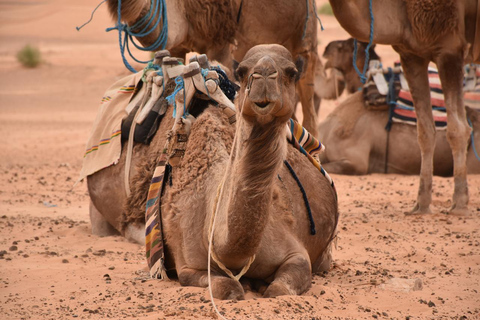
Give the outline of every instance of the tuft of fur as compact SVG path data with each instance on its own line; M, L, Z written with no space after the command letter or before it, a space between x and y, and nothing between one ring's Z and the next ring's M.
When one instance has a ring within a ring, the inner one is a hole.
M200 1L196 0L184 0L185 15L191 26L192 32L197 38L204 39L206 43L217 44L234 43L234 38L237 25L236 26L235 13L236 15L234 1L230 0L204 0Z
M417 40L428 43L433 43L441 36L447 33L454 32L458 27L459 16L458 11L458 4L456 0L404 0L407 8L407 14L414 34Z

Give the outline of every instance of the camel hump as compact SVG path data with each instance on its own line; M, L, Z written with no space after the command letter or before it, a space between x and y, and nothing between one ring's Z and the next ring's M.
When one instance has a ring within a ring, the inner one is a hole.
M437 40L440 36L454 31L458 28L459 14L458 4L456 0L406 0L407 14L414 34L417 39L423 41L430 43Z

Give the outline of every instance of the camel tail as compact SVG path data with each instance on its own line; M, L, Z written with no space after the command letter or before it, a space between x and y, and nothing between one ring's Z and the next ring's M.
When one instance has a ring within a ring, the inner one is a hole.
M140 16L145 5L145 1L135 0L121 0L121 15L122 21L136 21ZM107 3L109 12L113 19L116 20L118 19L118 0L108 0Z
M405 0L407 8L407 12L414 35L419 40L431 43L435 41L440 37L447 33L455 31L458 27L459 15L457 0Z

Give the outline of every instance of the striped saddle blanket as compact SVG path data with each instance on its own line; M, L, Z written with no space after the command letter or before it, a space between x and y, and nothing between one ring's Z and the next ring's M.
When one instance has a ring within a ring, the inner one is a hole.
M446 129L447 123L447 117L443 92L438 72L435 68L430 67L428 71L433 116L435 123L436 129ZM466 76L464 80L464 103L465 105L475 109L480 110L480 65L471 65L466 67ZM414 109L413 100L410 92L408 89L402 88L398 94L398 98L392 113L392 122L405 123L416 125L417 117Z

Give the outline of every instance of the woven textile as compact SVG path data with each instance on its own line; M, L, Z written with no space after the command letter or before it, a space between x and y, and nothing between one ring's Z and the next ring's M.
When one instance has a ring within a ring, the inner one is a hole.
M292 135L292 139L290 140L291 144L309 159L309 160L325 177L333 189L337 198L336 189L333 180L316 159L312 156L319 153L323 151L325 147L305 129L297 122L292 119L289 119L288 126L291 131Z
M161 197L163 192L164 182L167 178L168 174L168 166L164 160L162 160L155 170L149 189L147 198L146 211L145 238L146 256L151 278L164 279L168 278L166 272L164 263L165 261L163 236L162 227L162 221L160 209L161 205Z
M101 170L118 162L121 152L121 125L122 121L128 114L126 109L138 86L140 80L143 73L139 72L128 76L119 80L110 87L105 93L101 101L99 111L93 125L86 147L82 167L78 181L82 180L89 175Z

